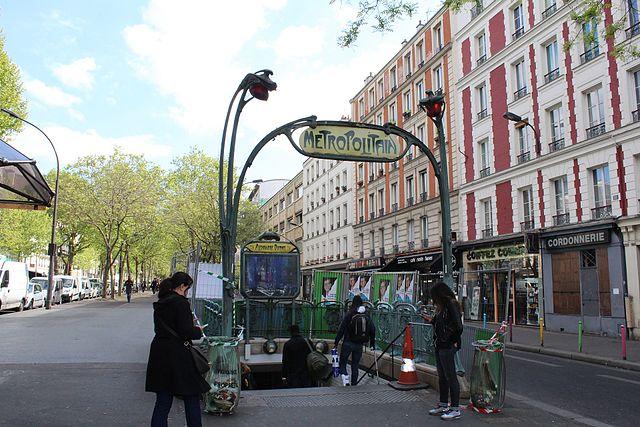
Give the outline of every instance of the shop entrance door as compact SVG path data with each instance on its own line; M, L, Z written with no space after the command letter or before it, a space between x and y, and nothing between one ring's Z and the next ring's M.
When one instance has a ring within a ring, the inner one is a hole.
M599 288L598 274L595 250L583 250L581 253L580 284L581 282L581 297L583 324L585 332L598 332L601 330L600 319L600 311Z

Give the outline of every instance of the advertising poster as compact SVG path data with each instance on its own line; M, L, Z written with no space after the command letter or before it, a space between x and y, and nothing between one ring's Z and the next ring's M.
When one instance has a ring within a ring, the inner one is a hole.
M300 285L298 279L299 259L297 254L274 254L252 253L245 253L243 266L244 274L243 287L248 296L253 297L292 297L298 294Z
M394 295L394 303L405 303L405 281L408 275L402 274L397 275L395 290Z
M480 287L478 286L474 286L472 290L471 303L470 318L474 320L478 320L480 317L479 309L480 307Z
M314 279L314 302L318 303L335 302L340 301L342 293L342 278L343 274L339 272L314 271L313 275Z
M382 302L387 303L391 303L391 294L394 288L396 280L396 274L380 273L374 273L374 289L373 302L375 303Z
M410 304L414 302L416 275L412 273L405 276L404 291L404 302Z
M371 294L371 290L372 278L370 274L363 273L359 273L355 274L347 274L348 278L347 294L346 297L351 302L356 294L361 296L363 302L370 301Z

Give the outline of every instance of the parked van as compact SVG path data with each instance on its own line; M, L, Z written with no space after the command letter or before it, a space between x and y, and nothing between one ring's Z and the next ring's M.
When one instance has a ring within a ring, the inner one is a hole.
M72 276L64 275L58 275L53 277L56 279L60 279L62 286L62 302L66 302L77 301L80 299L80 278Z
M11 261L0 261L0 310L12 309L23 310L25 305L25 298L27 293L28 275L27 265L23 263Z
M88 278L86 277L81 277L81 282L80 299L88 299L92 298L93 294L92 290L92 286Z
M30 282L40 284L42 288L46 301L49 283L49 282L47 277L33 277ZM61 296L60 295L61 279L57 278L53 281L55 281L55 286L53 290L52 299L52 304L58 303L59 305Z

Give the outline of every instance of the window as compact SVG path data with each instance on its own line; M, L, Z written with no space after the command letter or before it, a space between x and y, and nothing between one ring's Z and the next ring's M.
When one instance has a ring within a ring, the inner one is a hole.
M393 93L397 87L397 76L396 69L394 66L390 71L390 76L391 90Z
M347 171L343 171L342 174L342 185L343 187L348 187L348 182ZM346 192L346 188L344 189Z
M418 63L418 67L422 67L422 66L424 63L424 53L423 44L422 42L418 42L416 46L416 50L418 58L417 57Z
M632 113L634 123L640 120L640 70L633 73L634 84L635 100L636 104L635 109Z
M340 177L338 174L336 177L335 183L336 181L336 190L339 191L340 189Z
M340 226L340 207L337 207L336 209L336 213L337 227L335 228L339 228Z
M492 209L491 198L485 199L481 201L484 222L483 237L489 237L493 235Z
M531 159L530 153L531 149L530 145L529 130L528 126L521 126L517 128L518 139L519 153L517 157L518 164L523 163Z
M348 248L348 241L346 236L344 237L343 238L343 245L344 255L346 259Z
M347 223L347 203L343 204L343 224L346 225ZM338 217L340 216L338 211ZM339 211L339 208L338 209Z
M406 189L407 199L410 205L413 204L414 200L414 180L413 176L410 176L406 178Z
M389 105L389 121L393 123L397 123L396 105L397 104L393 103Z
M439 65L435 68L434 73L434 87L436 91L441 90L442 90L443 86L443 78L442 65Z
M523 216L522 215L523 222L521 223L521 227L522 231L529 230L534 228L533 198L533 190L529 187L521 191L522 208L523 208L522 212Z
M364 166L363 164L359 164L358 167L358 181L363 181L364 179Z
M369 201L369 209L371 216L370 220L375 218L375 197L374 193L372 193L368 195Z
M435 53L439 52L443 48L443 44L442 27L438 26L433 30L434 34L434 49Z
M421 216L421 233L422 247L424 248L428 247L428 221L427 216L423 216L422 218Z
M424 171L420 171L419 176L421 200L422 202L426 201L427 197L428 179L427 170L422 170Z
M564 142L564 126L562 108L560 105L549 110L549 114L551 135L552 144L560 141ZM550 151L555 151L554 149Z
M420 81L416 83L416 101L419 102L421 98L425 95L424 85L422 80L420 80Z
M396 211L398 207L398 187L397 183L392 183L390 188L391 190L391 202L393 211Z
M374 256L375 254L375 233L373 230L369 232L369 241L371 256Z
M556 79L559 75L558 49L557 41L554 41L546 45L545 48L547 72L545 76L545 83L548 83Z
M395 225L392 225L392 243L394 246L398 246L399 243L397 242L399 241L398 236L398 228L397 224L393 224Z
M379 237L380 245L381 255L384 255L385 240L384 235L384 230L382 227L379 231Z
M377 125L382 126L383 124L383 114L381 113L379 113L376 118L376 123Z
M285 200L283 197L281 200L280 198L279 205L279 210L282 211L284 210L285 206Z
M377 201L379 213L381 215L385 214L384 213L384 191L383 189L379 189L377 193Z
M293 192L288 192L290 193L287 193L286 203L288 207L292 202L293 200Z
M587 102L587 108L589 127L587 130L587 138L593 138L605 132L604 113L604 108L602 92L602 88L598 88L591 91L586 94Z
M597 24L595 20L591 20L593 21L588 21L582 24L583 37L584 47L584 52L581 56L581 63L585 63L590 61L599 55L598 33Z
M487 91L486 84L483 84L476 88L477 94L478 121L488 115L487 108Z
M364 217L364 201L361 197L358 201L358 211L360 214L360 222L362 222Z
M378 87L377 85L378 91L378 95L381 102L384 96L384 82L382 79L378 81Z
M484 32L483 33L482 33L476 38L477 50L478 55L477 58L477 64L479 65L486 61L487 48L486 43L486 36Z
M609 168L607 164L602 166L591 171L592 176L594 199L594 207L592 210L594 220L595 219L611 216L611 194Z
M514 95L515 101L521 98L527 94L526 75L525 63L523 59L513 65L514 72L516 91Z
M406 78L410 77L412 72L411 55L412 54L408 53L404 56L404 66L405 76Z
M372 109L375 105L375 93L374 88L371 88L369 91L368 99L369 103L369 108Z
M414 220L409 220L407 223L407 240L410 246L414 243L415 239L414 230ZM410 247L409 249L414 249Z
M425 129L424 125L420 125L417 129L417 136L420 141L425 142Z
M365 113L364 99L360 99L358 104L359 106L359 114L361 119L364 117Z
M559 178L552 181L554 190L555 213L554 220L554 225L558 225L567 224L569 221L567 203L568 205L568 181L566 176Z
M513 17L514 30L513 39L517 39L524 34L524 21L523 8L522 4L518 4L512 11Z
M412 108L413 103L412 101L411 92L409 89L404 95L404 112L406 113L410 113Z
M480 173L480 177L488 176L490 171L488 152L488 141L489 140L485 139L479 142L479 157Z

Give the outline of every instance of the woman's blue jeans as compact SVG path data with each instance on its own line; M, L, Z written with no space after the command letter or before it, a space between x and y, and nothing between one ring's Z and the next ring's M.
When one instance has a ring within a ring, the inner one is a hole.
M156 401L151 421L151 427L167 427L168 423L168 417L173 401L173 395L168 392L158 392L156 395ZM202 427L201 417L200 396L198 395L190 395L188 396L182 396L184 403L186 422L188 427Z

